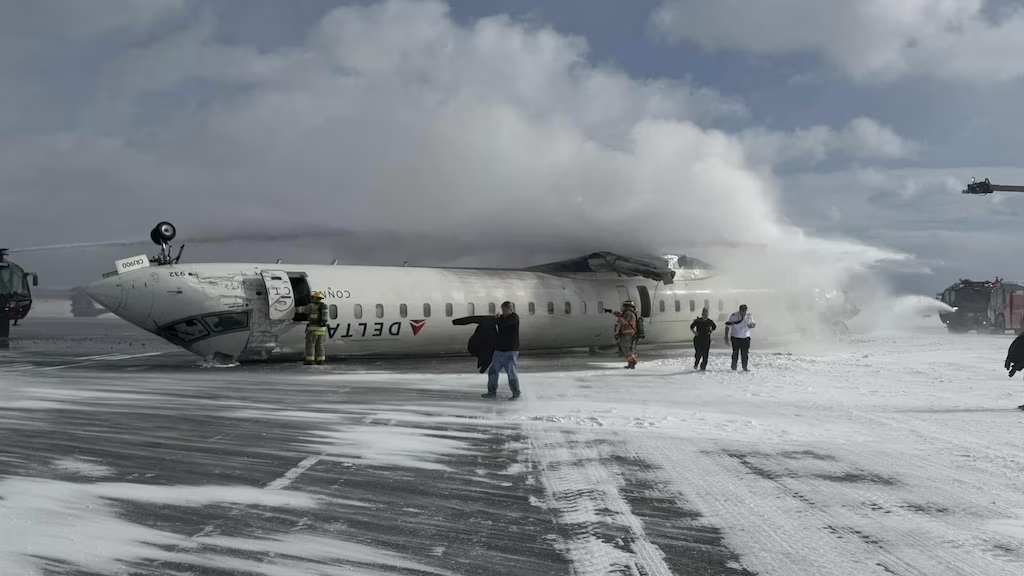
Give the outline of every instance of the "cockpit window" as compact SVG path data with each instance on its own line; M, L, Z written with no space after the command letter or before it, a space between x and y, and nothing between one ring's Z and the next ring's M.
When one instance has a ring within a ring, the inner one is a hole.
M0 265L0 294L7 294L28 295L29 291L28 282L25 276L24 270L19 266L12 263L8 263L5 265Z
M197 319L192 318L163 329L170 335L184 342L190 342L209 335L209 330Z
M238 312L207 316L203 318L213 332L218 333L235 330L244 329L248 327L248 312Z

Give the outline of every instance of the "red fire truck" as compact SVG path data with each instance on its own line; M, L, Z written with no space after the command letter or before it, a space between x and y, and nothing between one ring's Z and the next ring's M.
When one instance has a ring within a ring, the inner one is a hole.
M993 331L998 334L1004 334L1005 330L1009 329L1018 334L1024 329L1024 290L1024 282L1010 282L997 278L993 284L988 307L988 315Z

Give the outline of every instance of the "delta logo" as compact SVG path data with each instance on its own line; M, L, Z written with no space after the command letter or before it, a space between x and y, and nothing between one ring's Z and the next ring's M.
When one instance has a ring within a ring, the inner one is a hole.
M421 330L425 327L426 320L410 320L410 325L414 336L418 335Z

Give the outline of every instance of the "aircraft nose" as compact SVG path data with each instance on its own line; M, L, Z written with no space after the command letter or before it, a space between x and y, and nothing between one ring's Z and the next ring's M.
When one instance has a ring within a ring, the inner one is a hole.
M140 274L126 274L105 278L86 287L86 293L105 308L109 310L119 317L141 327L148 328L149 324L149 317L154 303L154 293L152 280L149 276Z
M123 290L115 278L107 278L88 285L84 288L87 295L99 304L111 312L116 313L120 310L123 297Z

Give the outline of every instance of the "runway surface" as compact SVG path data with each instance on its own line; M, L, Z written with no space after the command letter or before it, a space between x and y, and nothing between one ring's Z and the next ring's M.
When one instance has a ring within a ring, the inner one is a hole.
M907 342L900 336L857 337L808 349L755 351L751 374L732 373L719 349L708 373L693 373L689 358L649 353L636 371L623 371L614 357L575 355L521 359L524 400L509 403L503 374L499 401L480 399L485 384L470 358L423 361L342 362L314 368L292 363L214 368L114 318L40 318L14 329L11 345L0 356L0 574L118 574L277 575L322 574L815 574L1024 574L1022 460L1024 387L998 370L1009 338L934 334Z

